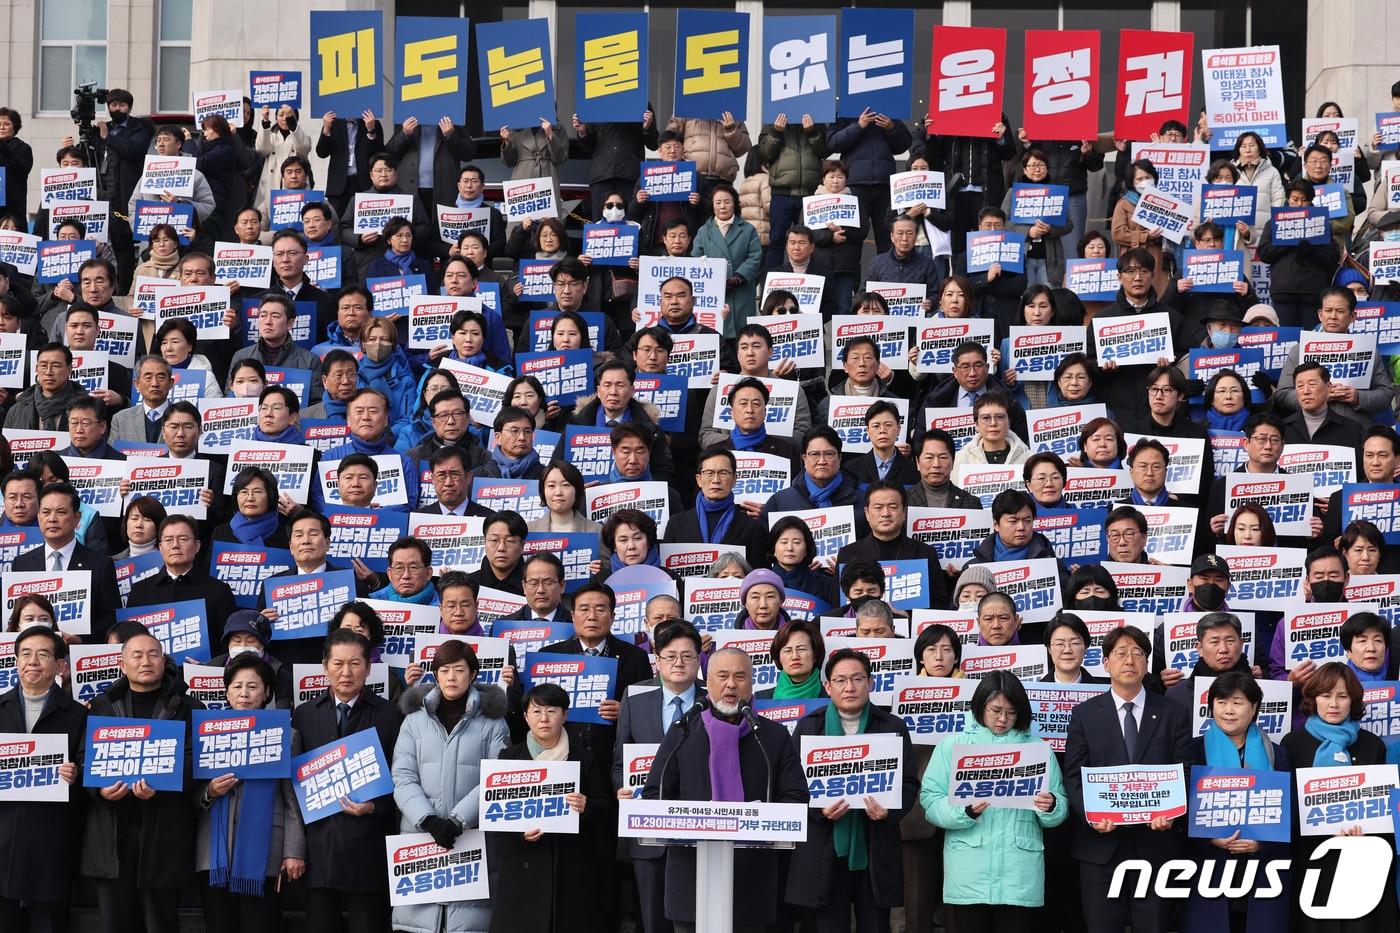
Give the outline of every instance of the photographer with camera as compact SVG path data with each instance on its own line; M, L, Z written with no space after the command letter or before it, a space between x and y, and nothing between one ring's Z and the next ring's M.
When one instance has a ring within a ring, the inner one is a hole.
M131 116L134 97L128 90L118 88L104 89L85 85L75 89L75 107L70 114L79 127L77 142L92 154L88 161L97 167L98 197L112 205L123 205L129 202L143 172L144 158L150 146L154 129L149 119ZM129 290L136 263L135 251L129 221L113 211L109 224L109 238L117 258L119 274L118 293L126 294ZM95 105L103 102L107 105L109 121L95 121ZM63 146L74 145L73 137L63 140Z

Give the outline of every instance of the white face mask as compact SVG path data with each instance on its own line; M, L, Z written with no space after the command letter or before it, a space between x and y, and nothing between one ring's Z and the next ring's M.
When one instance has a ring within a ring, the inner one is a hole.
M604 208L603 213L603 219L609 222L620 222L624 216L624 210L621 208Z
M259 649L251 646L243 645L244 646L230 647L228 654L230 659L244 653L248 653L261 654Z
M1135 182L1134 187L1139 193L1144 192L1152 187L1152 182L1148 180Z
M960 602L958 608L961 610L976 610L979 604L979 600L975 599Z
M1384 230L1382 236L1383 241L1390 242L1400 242L1400 228Z

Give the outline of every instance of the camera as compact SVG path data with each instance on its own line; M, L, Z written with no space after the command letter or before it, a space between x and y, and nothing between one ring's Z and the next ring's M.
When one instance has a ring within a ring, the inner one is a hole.
M77 138L79 144L90 152L95 149L99 134L95 124L97 105L107 103L108 89L96 87L95 83L77 86L73 91L75 103L69 114L78 127ZM88 164L92 165L96 162L90 159Z

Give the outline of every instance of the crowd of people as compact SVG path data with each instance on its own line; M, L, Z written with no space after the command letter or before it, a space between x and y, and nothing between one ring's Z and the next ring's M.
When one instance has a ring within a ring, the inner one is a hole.
M1400 763L1400 752L1363 727L1365 685L1397 678L1400 638L1382 613L1351 613L1328 662L1291 664L1279 611L1254 612L1251 648L1219 545L1306 551L1298 602L1343 603L1350 580L1400 572L1388 527L1347 521L1335 486L1312 502L1310 535L1279 535L1268 507L1226 501L1228 473L1274 474L1291 445L1328 445L1355 453L1351 481L1396 486L1400 452L1395 426L1397 357L1376 354L1363 387L1293 350L1277 376L1224 369L1204 383L1191 378L1191 349L1234 349L1247 326L1355 333L1358 304L1392 298L1348 253L1355 218L1380 223L1386 186L1358 184L1326 243L1275 244L1270 208L1311 204L1331 171L1335 133L1286 152L1246 131L1206 178L1257 187L1256 222L1196 224L1188 246L1245 249L1272 270L1269 302L1243 277L1227 294L1194 290L1175 246L1131 217L1158 170L1119 141L1111 170L1094 140L1032 140L1003 117L984 138L946 138L873 111L826 126L790 113L752 133L735 117L560 125L500 129L500 155L512 178L558 177L571 152L588 159L590 193L573 218L636 225L642 255L719 258L728 270L716 329L698 322L694 283L681 276L660 283L656 324L641 319L637 267L594 263L567 217L511 222L488 200L476 140L454 123L385 125L371 112L302 125L296 108L246 110L241 128L213 115L193 131L134 116L132 94L112 89L95 149L65 143L55 165L97 164L99 195L113 206L108 244L71 279L46 286L0 262L0 332L25 334L32 356L22 388L1 390L3 526L36 529L42 543L14 557L4 571L91 571L90 632L70 633L46 596L18 598L8 621L16 681L0 698L4 732L67 735L67 803L0 803L0 928L62 933L75 900L94 897L103 931L175 933L183 897L198 889L208 930L277 930L284 909L303 910L307 931L493 931L694 930L695 850L618 841L625 745L661 743L643 797L808 803L800 737L889 733L903 740L899 806L814 807L795 850L744 849L735 856L734 929L878 932L900 913L906 931L1396 930L1395 880L1368 919L1329 925L1301 917L1293 898L1108 896L1115 869L1127 859L1222 864L1310 854L1320 837L1295 834L1293 844L1187 837L1184 817L1125 827L1085 816L1082 769L1131 763L1276 769ZM203 704L190 695L177 650L119 610L203 599L211 654L233 709L293 708L296 753L373 729L392 767L394 791L305 825L288 780L187 780L183 792L155 791L145 781L81 788L88 715L188 721ZM935 746L911 741L911 723L873 700L871 658L851 648L827 649L819 616L850 618L856 638L912 638L916 676L960 679L964 646L1045 645L1044 682L1109 684L1076 707L1043 789L1025 809L951 804L950 763L959 746L1032 742L1032 709L1021 679L982 671L961 726ZM388 907L384 837L422 831L447 848L477 824L481 763L492 758L578 761L580 833L491 833L489 899ZM1197 661L1173 665L1160 634L1130 625L1092 634L1083 614L1123 609L1113 574L1061 551L1035 524L1041 512L1076 508L1065 486L1086 468L1126 477L1101 526L1107 561L1155 565L1145 511L1169 505L1195 510L1182 612L1196 613ZM891 314L870 281L924 285L923 319L991 319L993 341L957 345L946 373L891 357L874 337L850 339L830 366L798 368L756 318L800 312L796 293L761 288L768 271L824 276L821 316ZM483 591L519 600L508 620L571 624L573 635L538 652L615 658L618 676L593 725L570 720L571 695L555 683L526 684L514 647L497 683L486 683L471 640L492 634ZM351 570L356 596L332 614L326 637L280 637L275 607L244 607L208 557L216 543L290 551L288 577ZM312 447L305 424L345 426L344 440L314 455L334 467L335 504L316 481L300 502L268 471L201 450L202 399L258 399L251 440ZM232 339L204 340L186 320L156 324L128 296L146 278L215 285L214 243L270 244L274 269L267 289L233 288ZM1010 365L1012 326L1076 325L1161 312L1171 321L1171 349L1150 365L1101 361L1092 339L1037 383ZM420 537L393 541L382 572L332 554L331 514L376 509L458 516L480 523L480 567L449 568ZM201 519L123 486L119 518L97 513L71 462L139 456L208 462ZM738 613L722 627L770 633L776 683L758 690L752 653L714 645L714 630L682 611L692 581L663 564L666 545L712 545L721 557L699 579L738 578ZM1066 220L1013 225L1026 235L1025 271L965 269L968 231L1009 229L1011 182L1067 185ZM437 295L498 300L456 312L441 346L410 348L403 314L376 315L368 278L421 273ZM382 692L367 686L389 633L381 601L438 607L445 640L430 663L392 669ZM665 373L678 338L718 333L721 350L711 385L688 389L682 424L671 424L635 383ZM548 350L592 350L593 392L564 399L515 368L533 311L547 311ZM82 223L28 214L23 196L33 161L16 111L0 107L0 156L12 195L0 227L83 240ZM911 531L911 508L989 513L991 530L958 565ZM988 565L1045 558L1056 561L1060 599L1052 620L1023 623L1025 595L1003 592ZM138 319L134 365L113 359L99 388L74 381L74 352L93 350L111 315ZM85 703L73 696L70 645L120 643L120 676ZM644 567L674 584L630 631L618 628L615 577ZM890 211L889 176L904 167L944 172L947 206ZM663 518L630 507L590 517L589 489L650 481L668 485ZM649 155L697 164L697 187L684 202L649 199L639 168ZM1038 411L1104 405L1064 451L1031 446ZM194 195L144 190L141 163L148 152L196 157ZM1086 301L1064 287L1067 259L1106 258L1119 277L1113 301ZM606 473L586 478L557 442L574 425L609 434ZM409 193L413 207L375 233L354 233L356 194ZM129 222L141 198L193 203L194 227L157 226L138 243ZM736 496L742 458L758 452L791 465L786 488ZM474 500L474 478L532 482L533 509L492 511ZM852 193L861 205L855 225L805 226L803 196ZM1261 682L1291 683L1295 714L1282 740L1260 731ZM596 532L600 546L581 577L532 538ZM269 193L283 188L324 191L293 228L270 230ZM835 398L867 398L863 453L831 425ZM498 412L483 417L462 366L511 377ZM1016 466L1019 477L983 497L956 484L964 465ZM850 508L854 529L837 553L821 549L807 519ZM913 605L886 592L891 561L925 562L924 585ZM1197 484L1166 488L1179 440L1205 442ZM825 701L790 727L751 714L754 699ZM444 239L436 208L489 208L486 229ZM548 259L553 298L531 302L513 265ZM308 252L335 245L345 252L336 288L307 275ZM1088 218L1090 176L1114 175L1108 229ZM323 664L327 689L297 705L292 665ZM776 380L796 384L789 428L773 429ZM158 570L119 586L118 566L158 552ZM949 408L972 415L970 437L930 426ZM384 463L398 464L403 504L382 504ZM1204 735L1192 731L1197 678L1210 678ZM1159 141L1209 140L1207 130L1167 122ZM925 615L931 608L976 620L967 634ZM1239 460L1217 465L1218 437L1239 439ZM24 457L18 441L48 434L62 441ZM286 369L313 374L304 396L282 382ZM1395 157L1373 139L1356 168ZM722 399L719 372L740 377Z

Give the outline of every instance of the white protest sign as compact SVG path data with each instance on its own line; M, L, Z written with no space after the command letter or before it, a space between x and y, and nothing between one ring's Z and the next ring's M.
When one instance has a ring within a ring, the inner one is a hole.
M1309 661L1318 666L1331 661L1346 663L1346 655L1339 638L1341 627L1353 614L1364 612L1378 613L1379 605L1366 603L1310 603L1287 607L1283 612L1284 645L1286 669L1291 671Z
M507 222L514 223L527 219L557 218L559 214L553 178L548 177L527 178L502 182L503 200L502 211Z
M890 209L897 213L905 212L911 207L922 205L935 209L943 209L946 205L945 177L943 172L926 170L914 170L891 175L889 179L890 191Z
M1148 314L1128 316L1096 316L1091 323L1099 363L1115 362L1118 366L1139 365L1156 366L1159 359L1174 357L1170 318L1166 312L1154 312Z
M1260 505L1269 513L1279 536L1312 537L1311 522L1314 493L1311 476L1295 474L1260 474L1234 471L1225 477L1225 513L1231 516L1241 504L1252 503Z
M306 445L267 442L240 438L232 440L227 450L228 458L223 495L232 495L233 483L244 469L255 468L268 471L277 479L279 493L286 493L298 504L306 504L309 498L314 450Z
M167 193L179 196L194 197L194 175L196 171L196 158L189 156L164 156L156 154L146 154L143 165L143 173L140 180L140 191L156 195Z
M851 194L822 194L802 197L802 211L804 224L814 230L823 229L831 222L839 226L855 228L860 227L860 204L856 196Z
M639 256L637 306L640 317L637 326L641 328L653 326L659 321L661 314L661 286L664 281L676 277L684 279L690 284L693 298L693 310L697 323L717 332L722 326L722 310L724 305L728 267L727 260L707 257L671 257Z
M1376 361L1377 337L1375 333L1363 334L1337 334L1317 332L1305 332L1299 336L1299 362L1317 362L1327 368L1333 383L1341 383L1359 389L1369 388L1373 369Z
M976 680L993 671L1006 671L1021 680L1036 680L1045 675L1048 669L1048 654L1045 645L1031 645L985 646L970 644L964 646L960 665L965 677Z
M39 173L40 207L51 211L56 206L67 202L90 201L96 197L96 167L70 167L43 168Z
M989 806L1032 810L1036 808L1035 797L1046 789L1051 749L1047 742L1036 740L1028 743L958 745L953 753L948 788L948 799L953 805L966 807L986 802Z
M445 242L454 246L466 232L476 232L489 239L489 229L491 208L487 206L472 208L460 208L437 204L436 211L440 237Z
M749 317L749 323L760 326L767 330L773 342L771 363L775 364L790 358L799 369L823 366L825 361L823 350L823 322L820 314L804 314Z
M230 288L226 285L206 285L202 286L185 286L164 290L157 296L154 314L154 322L157 329L167 321L180 319L187 320L196 328L197 336L200 341L225 339L229 338L229 327L225 322L230 303Z
M903 283L872 281L866 281L865 292L880 295L885 301L891 316L920 318L924 317L923 303L926 299L928 286L924 283Z
M800 736L801 762L808 785L810 806L819 809L844 800L852 810L866 810L866 798L872 796L881 807L897 808L901 805L903 756L902 737L889 733L868 733L849 736Z
M956 319L939 318L926 318L918 322L915 331L918 354L919 373L952 373L954 368L954 351L964 343L974 342L983 346L989 361L994 340L995 320L979 318Z
M237 282L241 288L252 289L266 288L271 284L273 249L270 245L226 243L216 243L214 247L215 279L221 283Z
M1070 354L1087 352L1087 328L1081 325L1059 326L1030 326L1018 325L1009 328L1009 359L1002 361L1001 368L1015 370L1018 380L1040 382L1052 381L1055 370L1061 360Z
M459 835L450 849L439 847L430 834L401 834L385 836L390 907L420 904L448 904L464 901L486 901L489 897L486 838L480 830L467 830Z
M819 313L821 309L821 300L825 285L826 277L809 273L790 273L770 271L766 274L760 301L761 305L765 303L770 293L777 290L790 292L797 300L801 313Z
M932 746L963 730L972 695L977 687L977 681L965 677L897 677L894 682L894 695L891 711L894 716L903 719L914 744Z
M1357 766L1350 764L1349 760L1326 767L1298 767L1295 774L1300 835L1306 836L1333 836L1353 827L1360 827L1362 834L1387 834L1394 831L1389 802L1391 792L1400 782L1397 765L1391 764Z
M1192 224L1194 209L1190 200L1154 188L1150 188L1141 194L1132 214L1131 221L1150 231L1159 229L1163 238L1179 244L1185 238Z
M759 378L769 393L765 416L765 427L768 433L789 438L793 436L798 394L802 391L799 382L766 377L746 377L739 374L721 373L714 391L718 393L711 426L718 429L730 430L735 427L730 401L730 395L735 385L746 378Z
M353 220L352 233L359 235L372 234L381 234L385 225L396 216L412 222L414 194L369 192L356 192L353 203Z

